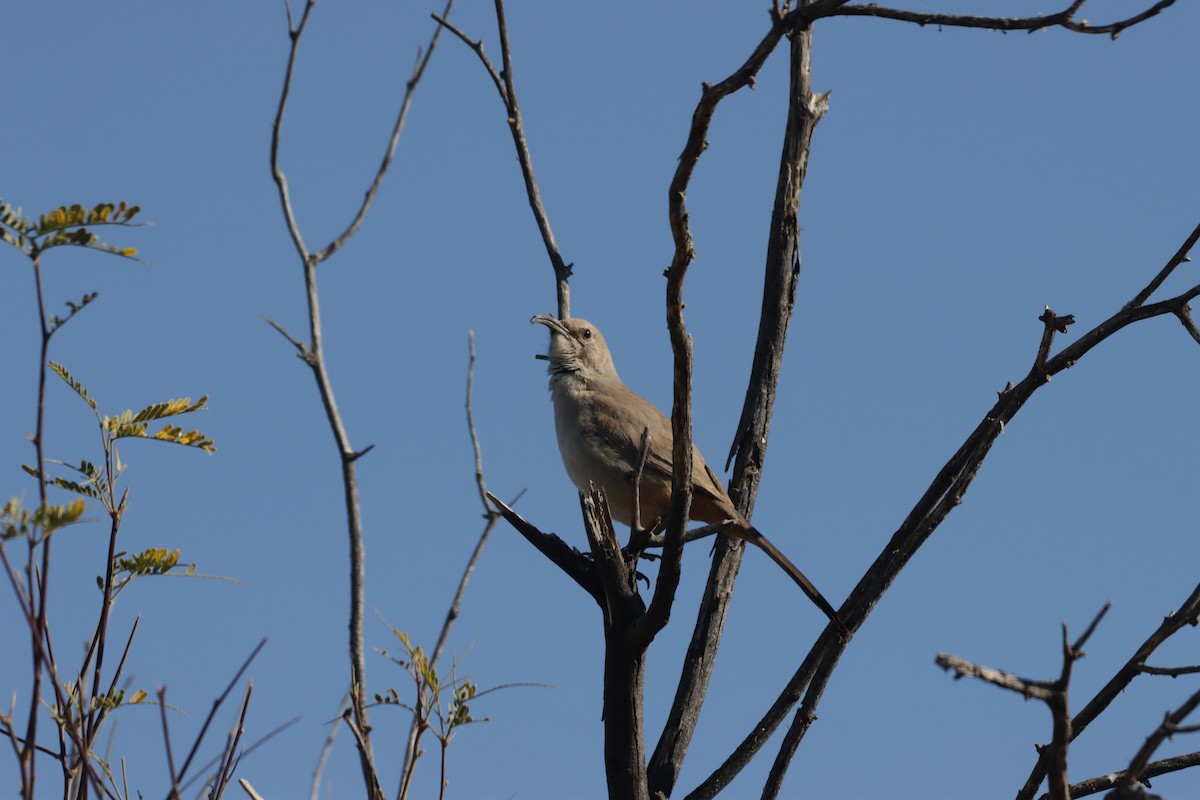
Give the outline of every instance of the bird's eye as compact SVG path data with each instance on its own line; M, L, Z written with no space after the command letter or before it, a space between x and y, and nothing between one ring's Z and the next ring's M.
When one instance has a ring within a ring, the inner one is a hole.
M585 339L590 339L592 336L592 330L586 328L581 330L581 336Z

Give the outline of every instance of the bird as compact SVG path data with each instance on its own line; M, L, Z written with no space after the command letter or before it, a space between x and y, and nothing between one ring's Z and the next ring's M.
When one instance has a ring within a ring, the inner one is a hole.
M613 519L632 527L634 494L633 481L641 458L643 432L649 432L640 488L639 520L643 523L666 518L672 487L672 429L670 420L656 407L622 382L604 337L596 326L581 318L560 319L543 313L531 317L531 323L545 325L550 331L549 353L541 357L547 361L557 440L562 460L570 480L583 493L593 484L604 489ZM733 520L722 532L758 547L783 569L818 608L846 635L846 625L812 582L764 535L737 510L726 491L693 442L693 492L689 518L710 524Z

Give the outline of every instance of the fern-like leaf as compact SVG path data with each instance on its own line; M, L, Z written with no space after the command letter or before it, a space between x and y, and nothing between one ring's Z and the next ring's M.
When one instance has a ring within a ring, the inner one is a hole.
M61 365L52 361L47 365L61 378L95 411L98 408L96 402L90 397L87 389L77 380Z
M132 422L138 422L151 421L167 417L191 412L203 408L208 400L208 396L203 396L195 404L191 404L191 398L173 399L146 407L132 416Z
M53 485L68 491L98 500L103 499L98 490L94 487L86 483L82 484L59 477L53 478Z
M184 432L182 428L166 424L164 428L154 435L155 439L192 447L196 447L211 454L216 451L214 442L195 430Z

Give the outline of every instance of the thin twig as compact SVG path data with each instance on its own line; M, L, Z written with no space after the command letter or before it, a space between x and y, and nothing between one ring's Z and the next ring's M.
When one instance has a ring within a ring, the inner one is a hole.
M233 772L239 763L241 757L238 753L238 747L244 732L245 719L253 690L253 681L248 681L245 691L239 714L233 730L227 737L227 744L222 753L211 796L215 800L219 800L232 778Z
M489 492L487 496L507 522L520 533L537 549L593 597L599 603L603 603L603 593L593 564L589 561L576 549L569 545L556 535L544 533L526 520L493 494Z
M341 702L336 716L330 725L330 730L326 737L313 773L310 791L310 800L320 800L320 783L322 775L335 741L337 734L350 701L350 695L349 690Z
M247 757L281 733L295 725L300 721L301 717L293 717L262 736L244 750L239 758L239 761ZM185 790L195 783L210 768L217 765L223 757L224 750L196 770L193 776L181 785L181 791Z
M744 63L720 83L704 85L669 193L670 222L676 250L667 281L670 293L678 266L686 266L695 255L686 206L686 193L693 173L707 145L707 134L718 104L731 94L753 86L756 76L785 35L790 34L788 110L764 265L762 313L746 396L726 466L735 463L729 494L745 517L751 516L760 480L786 340L800 270L798 212L814 130L827 108L828 96L811 92L811 32L801 16L836 7L837 3L800 3L792 12L772 14L770 28ZM671 795L695 728L715 663L743 550L722 537L718 543L670 713L659 737L649 768L652 792ZM679 365L681 348L672 324L672 347ZM772 783L783 779L781 770L769 779Z
M1160 0L1140 13L1125 19L1104 25L1092 25L1084 20L1075 20L1074 15L1083 4L1075 0L1069 8L1055 14L1022 18L1007 18L916 12L899 9L886 8L875 5L845 5L829 16L867 16L909 22L924 26L928 25L973 28L1004 31L1025 31L1032 32L1052 27L1060 27L1076 33L1108 35L1115 39L1123 31L1154 16L1174 4L1175 0Z
M284 118L295 72L299 49L315 0L308 0L298 24L293 25L290 5L287 10L291 43L280 98L272 128L270 163L286 225L303 267L309 315L310 341L305 345L268 318L269 323L294 345L312 370L341 461L350 549L350 582L351 586L349 644L355 718L359 726L357 740L360 746L360 763L367 786L378 786L378 776L370 774L374 760L370 750L370 731L363 687L366 669L363 636L363 620L365 604L365 552L355 462L371 448L356 451L351 445L337 406L331 382L323 359L322 334L316 278L316 267L342 247L359 228L390 166L415 91L435 49L442 28L436 26L424 56L420 58L409 80L384 156L360 207L343 233L318 252L312 253L305 244L293 209L286 176L280 164L280 144ZM448 0L444 14L451 10L454 0Z
M1200 224L1198 224L1176 252L1168 261L1160 272L1132 299L1123 308L1127 309L1142 305L1170 276L1179 266L1190 261L1189 253L1200 239Z
M405 85L405 91L384 156L372 182L365 194L360 208L342 233L315 255L317 261L322 262L341 249L360 228L371 205L390 167L406 121L416 89L436 48L441 32L441 26L435 26L434 31L424 52ZM455 0L447 0L441 16L448 17L454 5Z
M303 358L307 357L308 350L307 346L292 335L278 323L266 315L263 315L263 319L278 332L297 349L299 355Z
M1190 666L1171 668L1162 668L1145 665L1140 668L1142 673L1153 675L1176 677L1183 675L1200 673L1200 666Z
M473 391L476 356L473 331L468 333L468 364L466 385L465 410L469 437L471 441L474 460L475 479L486 522L463 572L445 618L429 663L431 668L437 667L452 628L460 613L460 607L469 582L490 536L501 516L489 502L483 468L481 449L473 415ZM411 763L415 760L420 721L415 713L406 742L406 750L401 772L402 776L411 774ZM403 783L396 796L402 799L406 788Z
M254 660L265 646L268 640L264 636L246 658L220 695L213 702L209 712L202 725L182 766L179 776L181 780L185 777L193 760L199 749L209 727L221 706Z
M177 800L180 792L179 777L175 766L167 716L166 687L164 686L159 688L157 692L165 750L166 750L167 765L170 779L170 790L168 797L172 800Z
M1156 630L1152 632L1127 661L1070 722L1072 739L1077 738L1094 720L1098 718L1138 675L1143 673L1145 662L1157 649L1173 635L1185 627L1196 624L1200 616L1200 584L1196 585L1188 596L1175 611L1165 617ZM1025 783L1018 793L1017 800L1032 800L1047 775L1050 753L1043 751Z
M503 71L498 71L485 54L481 40L472 40L463 32L436 15L432 17L469 46L480 59L495 85L507 112L507 120L520 164L529 203L553 269L556 285L558 317L566 320L570 315L569 281L573 265L564 262L552 230L539 190L525 133L523 119L516 93L512 60L503 1L495 0L495 6L502 57Z
M1163 722L1147 738L1143 745L1134 756L1119 783L1130 787L1140 779L1154 752L1166 739L1179 730L1180 723L1200 705L1200 691L1197 691L1175 710L1165 715Z
M1148 764L1141 772L1141 779L1147 779L1200 765L1200 751L1159 760ZM1118 785L1126 775L1126 771L1117 771L1076 783L1070 786L1071 798L1078 798L1112 789ZM1050 794L1042 794L1039 800L1050 800Z
M838 613L852 631L859 627L901 571L955 507L959 506L996 439L1039 387L1045 384L1045 378L1071 368L1096 346L1131 324L1158 316L1174 313L1200 294L1199 284L1175 296L1157 303L1120 310L1047 360L1043 376L1031 374L1002 395L937 475L851 593ZM689 800L713 797L743 769L784 720L788 709L803 695L802 714L789 731L789 737L799 740L810 726L805 720L813 714L846 643L823 634L769 709L724 762L687 796Z

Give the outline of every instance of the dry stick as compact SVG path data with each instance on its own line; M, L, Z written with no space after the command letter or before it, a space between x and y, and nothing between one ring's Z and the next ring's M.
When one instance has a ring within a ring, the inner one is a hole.
M95 654L94 669L91 693L93 701L99 696L103 663L107 640L109 616L115 598L113 594L114 580L114 565L116 557L116 543L129 492L127 487L114 511L110 512L111 522L105 573L103 583L100 614L96 630L91 645ZM103 705L98 703L90 709L85 719L81 720L84 729L82 738L85 746L81 756L89 759L98 729L99 719ZM81 679L79 686L81 706L85 701L84 687ZM88 661L91 657L93 650L89 649L82 669L86 670ZM106 473L113 475L111 467ZM110 493L114 490L110 483ZM111 459L110 455L106 453L106 458Z
M473 417L473 380L476 357L473 330L468 335L469 355L466 386L465 409L468 430L473 452L476 485L484 513L485 525L462 574L455 595L449 608L429 663L431 668L435 667L440 659L452 627L459 615L462 601L469 581L500 515L488 501L488 494L484 477L481 449ZM413 762L419 757L416 749L419 724L419 720L415 712L407 739L406 750L401 772L402 780L397 796L402 800L406 795Z
M784 344L800 272L799 205L815 128L827 111L829 95L813 93L811 72L812 26L790 33L790 85L787 126L772 224L771 248L775 248L774 259L768 258L768 276L775 275L782 288L773 291L768 281L763 301L764 311L751 385L739 429L742 436L734 441L739 469L747 489L742 502L752 508L765 458L765 448L780 371ZM784 737L765 782L762 795L765 799L778 796L803 731L815 721L815 707L802 705L797 714L796 735ZM837 663L825 661L829 670ZM849 636L840 645L848 646ZM755 398L755 391L764 396Z
M42 629L43 638L34 642L35 647L39 652L40 661L50 672L51 678L50 685L53 689L58 709L71 709L72 700L67 696L63 685L57 678L57 662L53 650L49 624ZM67 754L66 740L69 739L78 752L85 752L81 728L76 725L55 725L59 741L59 752L56 758L62 766L64 786L69 786L71 781L71 768ZM102 779L89 759L82 759L87 776L109 796L114 796L103 783ZM12 569L1 548L0 557L10 572L10 579L13 574ZM82 684L82 679L78 678L76 684ZM25 747L30 746L26 740Z
M215 698L210 709L182 766L179 775L180 781L184 778L191 764L199 749L208 729L220 707L241 678L252 662L266 645L268 639L264 636L247 657L219 696Z
M360 208L345 230L316 255L318 261L322 262L342 247L359 229L389 169L409 112L416 88L422 78L437 45L441 32L441 27L436 27L423 54L418 49L418 60L413 72L406 83L406 89L384 156L371 185L365 194ZM455 0L447 0L441 16L448 17L454 5Z
M1037 681L1024 679L947 654L939 654L935 662L944 669L955 673L955 678L974 677L1020 694L1027 699L1036 698L1046 703L1051 712L1053 721L1053 737L1050 745L1044 748L1053 764L1050 776L1050 797L1054 800L1071 800L1070 788L1067 776L1067 750L1071 738L1068 696L1071 672L1074 662L1085 655L1082 649L1112 605L1107 602L1085 631L1073 645L1068 641L1066 625L1062 625L1062 642L1063 664L1059 679L1052 681Z
M1141 771L1141 778L1146 779L1200 765L1200 751L1159 760L1149 764ZM1125 772L1121 771L1092 778L1070 785L1070 794L1073 799L1108 790L1117 786L1125 776ZM1043 794L1039 800L1050 800L1049 794Z
M498 71L484 52L482 40L473 40L442 17L431 15L435 20L460 39L475 52L494 83L506 110L507 120L517 153L529 203L553 269L556 285L558 317L563 320L570 316L569 280L574 265L565 263L561 255L544 206L534 172L532 160L525 134L523 119L517 98L506 22L502 0L496 0L495 4L502 55L503 73Z
M764 278L763 308L750 385L729 458L738 457L730 486L732 498L744 514L751 515L758 485L799 268L797 212L813 129L824 110L825 96L811 96L807 59L793 59L793 84L789 104L789 116L776 191ZM671 794L696 725L710 679L743 549L723 538L719 540L672 708L655 750L650 769L651 791ZM692 242L683 205L690 176L706 144L705 139L716 105L729 94L754 83L755 76L787 31L788 20L776 13L772 26L748 59L738 70L719 84L704 86L670 195L677 259L692 258Z
M1150 735L1132 759L1119 784L1130 787L1139 780L1155 750L1174 733L1185 731L1179 727L1181 722L1200 705L1200 691L1197 691L1174 711L1166 714L1163 722Z
M413 95L436 46L441 28L436 28L423 57L418 62L406 85L405 94L383 158L360 207L343 233L317 253L310 252L304 242L292 206L286 176L281 167L279 155L282 126L293 79L300 42L316 0L308 0L298 24L293 23L290 5L285 1L291 43L283 85L272 131L270 163L286 224L303 266L309 315L310 340L306 346L274 322L267 320L296 347L301 357L312 370L342 464L348 533L350 541L351 589L349 643L354 714L359 726L355 737L360 746L360 763L367 786L378 787L378 776L367 774L373 767L373 757L370 751L370 729L365 702L365 650L363 640L363 622L365 602L365 552L355 464L373 445L357 452L352 448L339 413L324 360L316 274L317 266L343 246L359 228L389 167L406 119ZM449 0L443 13L449 14L454 0Z
M1191 315L1189 308L1186 307L1176 312L1176 316L1189 334L1197 343L1200 343L1200 328L1198 328Z
M371 779L367 786L369 797L374 798L384 798L383 790L378 781L373 761L373 757L366 741L364 733L359 723L353 717L354 701L352 697L352 705L343 715L343 719L355 738L360 754L369 759L370 772L368 774Z
M118 681L123 673L124 666L130 651L133 639L140 622L140 615L135 618L121 657L109 683L106 696L111 696L114 692ZM110 710L102 708L96 720L97 729L109 715ZM109 761L108 754L111 747L115 730L110 732L108 745L106 751L105 762Z
M1128 686L1138 675L1146 671L1145 662L1161 644L1186 626L1195 625L1200 617L1200 584L1198 584L1177 610L1166 616L1158 627L1138 648L1128 660L1073 719L1071 725L1072 739L1077 738ZM1047 774L1049 763L1049 753L1042 752L1029 777L1017 795L1017 800L1032 800Z
M860 626L916 551L924 544L954 507L960 503L995 440L1038 388L1048 382L1051 376L1073 366L1093 348L1123 328L1138 321L1177 312L1200 293L1199 284L1178 295L1158 303L1123 309L1085 334L1048 361L1042 371L1032 371L1019 384L1006 389L956 453L946 463L839 610L839 615L853 632ZM807 731L822 694L845 645L827 631L819 639L771 707L725 761L688 796L689 800L713 797L741 771L783 721L788 710L803 693L805 699L787 736L798 741Z
M1024 30L1030 32L1052 27L1061 27L1077 33L1110 35L1114 39L1123 31L1154 16L1174 4L1175 0L1160 0L1140 13L1120 21L1101 26L1092 25L1085 20L1076 20L1075 15L1084 3L1079 0L1075 0L1066 10L1050 15L1021 18L1005 18L917 12L880 7L875 5L845 5L833 15L840 16L867 16L915 23L922 26L929 25L976 28L1006 31Z
M253 680L247 684L237 722L234 729L227 738L227 743L222 755L217 774L210 797L214 800L218 800L223 793L232 778L232 772L240 761L240 757L236 753L244 731L245 719L253 689Z
M316 767L315 766L310 789L310 800L319 800L320 794L320 783L323 771L333 747L341 723L350 701L350 695L348 691L339 705L337 714L331 725L330 730L321 749Z
M1143 666L1140 671L1145 674L1174 677L1178 677L1182 675L1200 673L1200 666L1190 666L1171 668L1162 668L1150 666Z
M277 726L262 736L244 750L239 757L239 761L250 755L275 737L299 722L302 717L296 716ZM180 785L181 791L185 791L201 777L205 771L219 763L224 755L224 750L197 769L196 774Z
M32 656L32 685L24 748L19 760L22 776L22 792L25 800L35 800L36 769L34 763L34 753L40 709L43 669L49 667L53 672L53 664L44 663L41 643L46 631L47 596L50 561L51 537L45 537L42 543L41 581L38 593L34 594L33 574L36 561L36 546L30 541L27 570L31 608L36 610L36 624L29 629L34 644ZM46 316L39 255L35 254L31 260L34 273L36 297L40 324L40 347L37 404L34 442L40 505L44 508L48 502L44 450L45 398L49 344L53 331L49 328ZM66 753L62 752L62 764L66 764Z
M163 736L171 787L168 797L178 799L180 790L178 776L175 767L167 716L167 705L165 700L166 686L158 688L157 694L158 698Z
M1020 694L1026 699L1035 698L1046 703L1052 714L1054 732L1051 744L1045 749L1054 765L1050 775L1052 800L1069 800L1070 796L1066 770L1067 764L1066 753L1070 738L1067 696L1071 666L1082 654L1081 647L1099 620L1107 611L1110 604L1106 604L1088 631L1073 648L1066 639L1066 625L1063 626L1063 653L1064 661L1060 678L1056 681L1038 681L1020 678L1014 675L981 665L947 654L939 654L935 662L945 670L954 672L954 678L973 677Z

